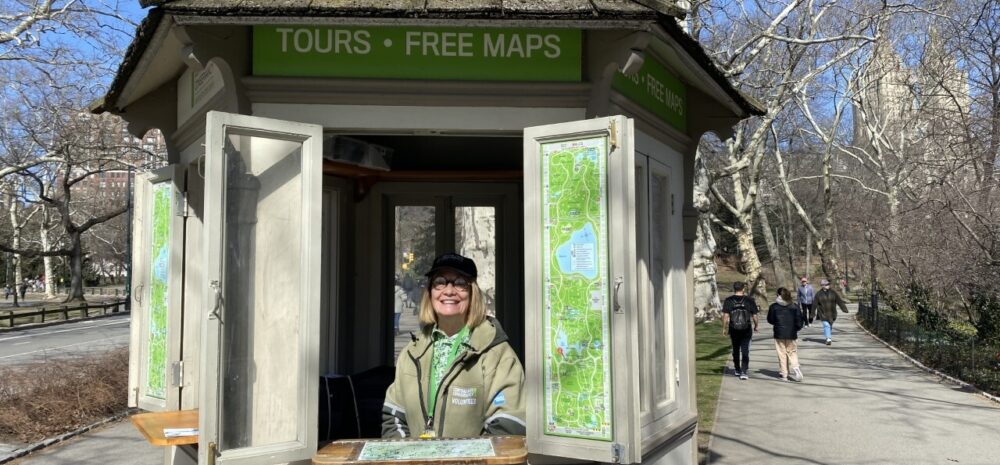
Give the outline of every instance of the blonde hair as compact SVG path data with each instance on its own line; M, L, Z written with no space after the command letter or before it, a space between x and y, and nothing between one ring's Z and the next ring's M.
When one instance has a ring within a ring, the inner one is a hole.
M485 321L487 313L486 303L481 290L476 282L472 281L470 284L470 303L469 308L466 313L466 324L471 330ZM436 312L434 310L430 296L432 279L428 281L428 285L422 293L420 305L419 319L421 328L425 333L429 333L437 322Z

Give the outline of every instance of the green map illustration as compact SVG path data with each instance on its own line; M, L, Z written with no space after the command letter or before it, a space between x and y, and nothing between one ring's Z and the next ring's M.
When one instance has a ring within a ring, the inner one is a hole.
M367 441L358 457L358 461L375 461L454 458L473 457L491 457L496 455L490 439L470 439L456 440L443 440L384 441Z
M541 144L542 159L544 319L544 348L545 434L604 440L612 440L612 400L610 346L610 324L607 298L609 294L607 239L608 222L606 172L607 137L601 137Z
M167 324L169 260L169 242L170 236L172 188L170 183L160 183L153 186L153 199L151 212L150 289L149 308L147 381L146 392L148 396L161 399L166 397Z

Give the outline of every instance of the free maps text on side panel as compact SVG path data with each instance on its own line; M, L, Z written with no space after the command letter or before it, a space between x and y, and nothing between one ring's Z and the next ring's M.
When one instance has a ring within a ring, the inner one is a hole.
M611 338L608 302L609 293L607 178L607 137L602 135L541 144L543 280L543 318L544 434L607 441L613 440Z
M171 227L172 211L172 183L168 180L153 185L150 230L150 252L148 342L145 391L147 396L165 400L167 387L167 345L168 289Z

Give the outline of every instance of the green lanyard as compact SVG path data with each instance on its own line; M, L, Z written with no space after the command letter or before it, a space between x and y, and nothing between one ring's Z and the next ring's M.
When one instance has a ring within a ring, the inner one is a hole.
M442 380L438 378L437 370L434 369L435 365L434 355L437 353L432 348L431 371L429 393L429 414L432 418L434 416L437 397L439 387ZM447 367L451 367L455 360L463 342L467 337L469 330L468 326L465 326L454 336L452 346L448 355L447 362ZM445 371L446 376L449 371Z

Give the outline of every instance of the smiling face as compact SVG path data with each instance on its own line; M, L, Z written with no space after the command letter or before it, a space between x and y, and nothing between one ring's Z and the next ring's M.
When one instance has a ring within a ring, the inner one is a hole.
M461 274L448 270L443 270L432 278L430 282L430 298L432 306L440 322L441 318L455 319L457 317L461 317L463 321L470 307L471 298L470 285L471 281Z

